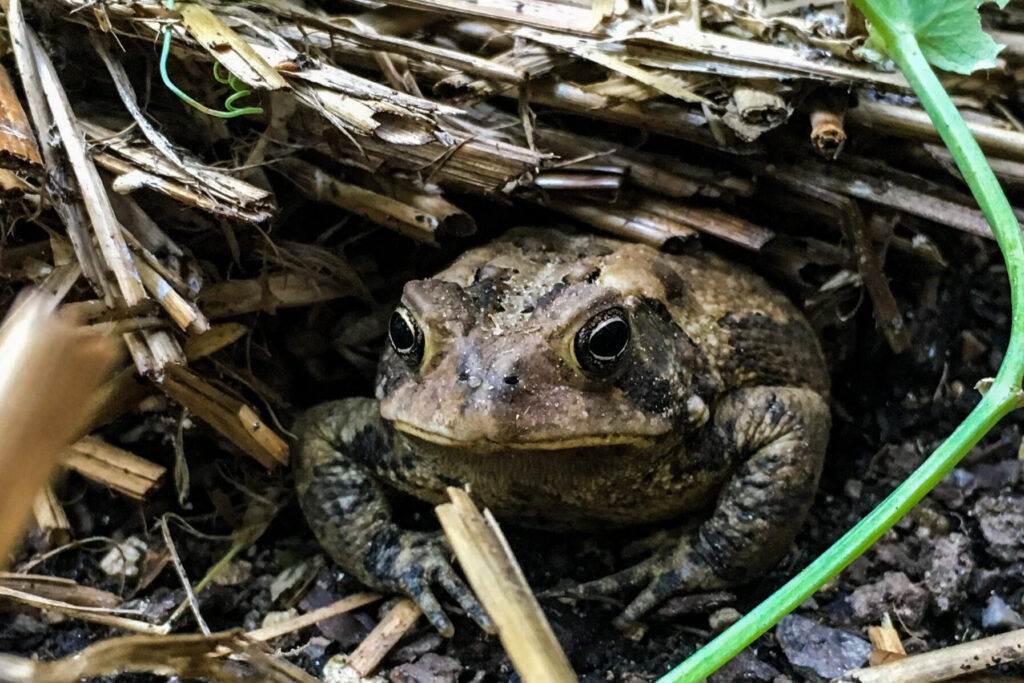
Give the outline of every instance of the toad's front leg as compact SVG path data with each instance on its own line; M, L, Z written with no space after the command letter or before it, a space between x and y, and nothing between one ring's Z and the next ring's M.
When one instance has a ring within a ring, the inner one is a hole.
M453 627L432 591L432 585L444 588L483 629L493 632L493 625L471 592L454 571L449 561L450 551L441 534L404 530L395 524L384 491L371 472L394 457L394 431L381 417L377 400L358 398L323 404L306 412L294 426L299 444L295 452L294 470L299 503L319 542L338 564L368 586L381 590L405 593L418 604L430 622L444 635L452 635Z
M820 394L810 389L791 387L754 387L735 391L722 399L715 410L713 427L703 448L725 449L737 459L737 469L721 491L713 514L695 533L685 535L664 551L616 575L581 585L574 591L577 595L606 594L630 585L644 588L614 622L626 632L635 632L637 619L668 596L683 591L711 590L749 580L781 559L804 521L814 497L826 447L830 420L827 404Z

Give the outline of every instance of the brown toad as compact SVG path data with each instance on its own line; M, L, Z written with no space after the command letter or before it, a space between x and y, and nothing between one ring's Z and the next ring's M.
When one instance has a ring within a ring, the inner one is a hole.
M595 530L671 520L699 520L636 566L573 590L581 595L641 589L615 623L626 630L661 600L676 592L713 589L746 580L781 559L806 515L819 479L829 426L827 372L818 343L808 324L787 299L754 274L709 254L672 256L646 246L593 236L573 236L552 230L516 229L488 245L468 251L434 278L409 282L389 325L390 344L380 363L375 398L348 399L315 407L300 420L295 466L300 505L322 545L341 566L372 587L411 595L438 629L449 634L453 628L432 591L440 585L487 629L489 620L449 564L449 552L441 535L402 529L393 522L384 487L388 486L432 503L446 500L445 487L468 485L474 498L504 521L533 527Z

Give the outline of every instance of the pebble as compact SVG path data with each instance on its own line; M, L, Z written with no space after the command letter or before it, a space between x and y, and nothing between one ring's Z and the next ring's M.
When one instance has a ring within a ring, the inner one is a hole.
M828 681L841 675L846 671L860 667L866 663L873 649L870 643L859 637L840 630L820 625L808 618L791 614L781 620L775 630L776 639L790 663L812 681Z

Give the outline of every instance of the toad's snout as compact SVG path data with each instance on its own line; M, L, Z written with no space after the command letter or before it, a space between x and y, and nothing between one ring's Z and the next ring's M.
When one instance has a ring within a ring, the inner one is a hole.
M503 349L485 359L475 350L464 353L459 361L455 384L465 395L468 402L500 401L507 402L511 401L528 387L530 378L527 366L522 360L521 353L513 349Z

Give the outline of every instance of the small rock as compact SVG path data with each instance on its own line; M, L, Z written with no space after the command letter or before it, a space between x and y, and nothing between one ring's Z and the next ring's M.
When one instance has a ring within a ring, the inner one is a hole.
M1024 619L999 596L994 593L990 596L986 606L982 613L982 627L989 631L1000 631L1024 627Z
M926 538L939 538L943 537L949 533L949 520L931 506L923 504L919 504L911 510L911 517L918 526L917 534Z
M322 676L324 683L387 683L384 679L379 676L374 676L367 678L362 677L348 664L349 656L344 654L339 654L331 658L324 666Z
M100 567L109 576L123 580L125 578L138 576L140 562L148 548L147 544L140 538L133 536L123 541L108 551L100 561Z
M970 549L970 540L965 534L954 533L933 542L929 568L925 573L923 584L931 595L934 607L941 614L957 608L963 603L967 585L975 566Z
M709 627L713 634L717 635L740 619L742 615L738 610L732 607L725 607L716 611L709 616Z
M982 464L974 466L972 470L975 477L978 490L994 493L1015 486L1020 480L1024 461L1007 459L991 464Z
M252 576L252 563L245 560L237 560L230 563L222 570L213 577L212 581L215 585L226 586L237 586L248 582Z
M748 649L744 649L708 678L708 683L729 683L746 682L769 683L781 674L778 670L758 658Z
M457 683L458 676L462 669L461 663L452 658L431 653L427 653L415 662L403 664L391 670L388 677L390 683Z
M973 508L972 513L978 520L982 534L988 543L987 551L994 557L1009 563L1024 558L1024 537L1020 532L1024 525L1024 496L986 496L979 499Z
M432 630L424 635L415 639L408 643L396 648L389 656L389 661L402 663L406 662L410 662L427 653L432 652L440 648L444 641L440 635Z
M856 479L848 479L844 487L844 492L847 497L853 500L859 500L863 493L863 481Z
M783 618L776 627L775 634L780 646L790 663L813 681L831 680L847 671L864 665L873 649L870 643L858 637L840 630L823 626L805 617L791 614Z
M298 610L294 608L289 608L288 610L280 611L273 611L266 614L263 618L261 624L261 628L267 628L287 621L298 615Z
M849 603L855 619L859 624L876 623L888 612L894 613L906 627L913 628L920 624L929 602L929 593L917 584L912 583L904 572L886 572L881 580L857 588L849 597Z
M269 587L271 600L276 603L284 594L290 594L304 586L309 584L320 570L322 560L318 557L306 559L288 567L275 576Z

